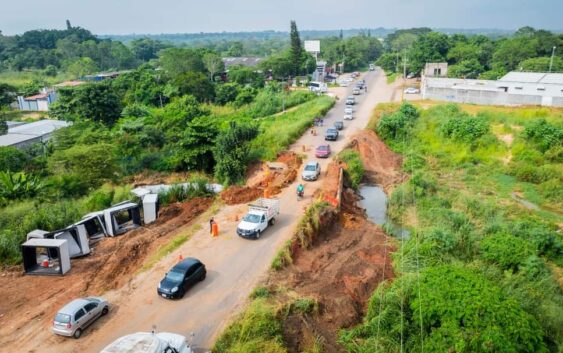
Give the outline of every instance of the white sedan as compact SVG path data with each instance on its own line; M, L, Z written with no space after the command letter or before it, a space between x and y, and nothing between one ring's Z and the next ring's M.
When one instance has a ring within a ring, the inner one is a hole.
M353 118L353 114L349 113L346 113L343 118L345 120L353 120L354 116Z
M420 93L420 90L414 87L409 87L404 90L405 95L406 94L416 94Z

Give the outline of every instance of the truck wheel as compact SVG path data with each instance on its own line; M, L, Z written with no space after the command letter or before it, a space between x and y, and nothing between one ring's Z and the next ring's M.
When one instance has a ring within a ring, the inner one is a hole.
M257 231L256 235L256 239L259 239L261 235L261 232L259 231Z
M107 314L109 310L107 306L103 308L101 314L103 316Z
M275 218L273 218L269 221L269 225L272 226L275 224Z
M78 329L74 332L73 337L73 338L77 339L80 338L82 331L81 329Z

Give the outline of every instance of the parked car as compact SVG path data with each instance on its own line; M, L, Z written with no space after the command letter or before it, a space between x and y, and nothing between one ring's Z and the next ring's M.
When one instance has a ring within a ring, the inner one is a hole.
M354 116L353 118L353 114L349 113L351 114L346 113L343 118L345 120L353 120Z
M343 121L335 121L334 123L334 127L338 130L342 130L344 128L344 124Z
M412 87L409 87L404 90L405 95L406 94L416 94L420 93L420 90L416 88Z
M321 169L319 163L314 161L309 161L305 166L302 173L302 179L306 181L313 181L317 180L320 174Z
M352 92L354 95L360 95L361 92L359 88L357 87L355 87Z
M337 129L333 128L328 128L325 133L325 140L328 141L336 141L338 137L339 133Z
M186 337L178 334L166 332L139 332L127 335L119 338L104 348L100 353L138 352L139 353L194 353L186 341Z
M348 96L346 100L346 105L354 105L355 103L355 98L352 94L352 96Z
M280 207L280 203L279 199L271 198L260 198L249 205L249 211L243 218L238 225L236 231L238 235L244 238L248 238L259 239L261 235L266 229L269 226L273 226L275 223L275 217L279 215Z
M85 297L87 298L76 299L72 301L59 310L54 319L52 329L53 333L64 336L73 337L77 339L80 337L84 329L90 325L100 317L107 314L109 310L109 305L107 301L100 297Z
M321 145L316 148L315 152L315 156L319 158L327 158L330 156L331 152L331 150L330 145L326 144L328 145Z
M158 284L157 293L164 298L182 298L190 287L205 279L206 275L206 270L205 265L198 260L199 259L189 257L176 264L165 276Z
M346 106L344 110L344 113L347 114L353 115L354 111L354 108L351 106Z
M375 69L375 65L373 64L369 64L369 71L374 71Z

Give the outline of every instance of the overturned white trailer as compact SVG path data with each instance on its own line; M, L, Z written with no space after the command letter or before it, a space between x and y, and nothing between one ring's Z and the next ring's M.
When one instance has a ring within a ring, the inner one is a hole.
M70 258L67 240L61 239L45 239L33 238L22 244L22 251L24 270L26 274L33 275L63 275L71 269Z

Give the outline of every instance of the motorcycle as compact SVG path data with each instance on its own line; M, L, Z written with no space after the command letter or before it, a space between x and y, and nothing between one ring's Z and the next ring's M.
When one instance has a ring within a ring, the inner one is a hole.
M298 189L297 192L297 196L298 200L301 200L304 196L304 188L302 189Z

